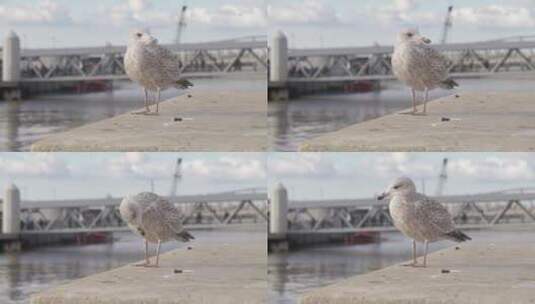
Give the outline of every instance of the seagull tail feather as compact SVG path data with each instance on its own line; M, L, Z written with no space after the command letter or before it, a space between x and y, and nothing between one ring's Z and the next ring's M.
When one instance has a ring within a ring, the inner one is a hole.
M450 78L449 78L445 80L441 82L440 82L439 86L444 89L452 89L459 86L459 84L452 79Z
M193 87L193 85L189 80L181 78L175 82L177 88L184 89L186 89L190 87Z
M184 230L179 233L177 233L177 239L179 239L184 242L187 242L191 240L195 239L188 231Z
M452 240L458 242L463 242L471 239L470 237L461 231L459 230L454 230L446 234L446 236Z

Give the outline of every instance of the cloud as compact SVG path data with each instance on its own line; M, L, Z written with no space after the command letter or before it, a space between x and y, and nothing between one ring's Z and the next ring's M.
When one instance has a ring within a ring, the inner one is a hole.
M251 159L225 156L215 160L195 160L185 162L183 166L184 171L184 175L194 178L199 178L220 181L248 181L266 179L266 172L265 163L259 159L249 158Z
M72 22L72 18L68 9L62 6L55 1L51 0L42 0L37 5L27 4L20 4L14 5L0 4L0 18L4 23L23 24L42 24L55 25L71 23Z
M418 157L409 153L390 153L390 154L378 156L371 161L364 165L365 171L384 177L393 178L401 176L407 176L415 178L428 178L436 176L438 171L437 164L426 162L421 162ZM371 166L371 169L366 167Z
M535 169L526 159L509 157L488 157L480 160L468 159L459 159L451 161L449 165L449 169L452 176L454 175L478 179L484 181L520 181L531 180L535 178Z
M321 153L297 153L286 156L272 159L268 162L269 173L279 177L321 177L334 176L338 173L333 162L324 157Z
M490 5L476 8L472 7L462 7L454 10L452 14L455 23L473 25L480 27L489 27L522 28L535 26L535 17L533 11L526 7L505 6L497 5Z
M199 24L212 26L233 27L245 27L249 28L254 27L263 27L267 25L265 10L259 6L245 6L226 4L214 9L210 8L195 7L191 9L187 15L189 22Z
M321 2L317 0L304 0L303 2L295 4L277 5L268 5L268 17L270 23L292 25L323 25L340 23L340 19L334 7L329 4Z
M55 153L32 153L30 154L26 154L21 158L5 157L4 155L0 156L0 172L1 172L9 177L45 177L49 178L66 177L71 175L71 169L63 159L56 157Z

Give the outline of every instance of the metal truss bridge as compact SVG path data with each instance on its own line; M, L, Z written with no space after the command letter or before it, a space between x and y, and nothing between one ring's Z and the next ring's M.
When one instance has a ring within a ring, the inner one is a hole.
M288 235L323 233L329 234L346 233L375 232L395 231L388 210L388 203L371 199L316 200L298 201L290 201L288 205ZM498 225L516 224L535 224L535 188L531 189L525 188L470 195L458 195L442 196L435 198L447 207L452 215L457 226L466 229L486 228Z
M395 78L392 73L391 58L393 51L393 46L374 46L370 47L325 48L315 49L288 49L288 83L361 81L368 80L390 80ZM497 73L514 72L535 72L535 40L530 37L515 37L508 39L469 43L456 43L432 46L449 58L449 72L454 77L476 77L492 75Z
M127 51L125 46L110 46L101 47L69 48L45 49L22 49L21 54L21 83L48 82L90 81L101 80L118 80L127 79L123 62L124 53ZM264 35L244 38L212 42L175 45L163 45L177 54L183 76L209 77L232 73L253 73L260 72L264 73L267 69L267 41Z
M109 197L102 199L84 199L45 201L21 201L21 235L85 233L100 232L111 232L128 231L129 229L121 218L118 207L122 199ZM200 195L178 196L168 199L184 213L183 224L190 229L202 229L215 228L223 226L267 222L267 195L264 189L248 189L238 191Z

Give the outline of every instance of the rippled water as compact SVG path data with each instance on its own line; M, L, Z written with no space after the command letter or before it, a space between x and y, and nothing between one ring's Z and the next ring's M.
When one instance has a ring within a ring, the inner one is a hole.
M269 289L268 294L269 302L275 304L290 304L297 303L300 295L313 289L331 284L343 279L373 271L398 263L409 260L411 256L411 242L399 233L383 233L381 242L369 244L349 246L339 246L335 245L310 248L288 253L269 254L268 259L268 283ZM467 231L474 241L486 241L491 242L498 239L535 241L535 233L531 231L519 231L515 232L503 231ZM428 249L432 252L455 244L447 241L431 243Z
M143 94L140 88L134 84L127 82L115 83L115 89L111 91L85 94L52 94L35 96L20 102L8 102L0 101L0 151L28 151L32 143L50 134L63 131L89 123L112 117L135 109L143 107ZM207 79L197 79L191 80L195 85L191 91L193 95L196 90L266 90L266 81L263 75L253 75L248 79L231 79L227 78ZM185 93L185 92L170 89L162 92L162 101Z
M130 263L142 260L144 256L144 244L140 238L131 233L118 233L113 236L119 239L112 243L77 246L64 246L44 247L16 254L0 254L0 303L29 303L29 298L31 294L38 292L81 277L115 268ZM194 242L190 243L193 247L202 243L244 243L258 238L265 239L265 231L260 227L252 227L247 230L231 231L192 231L196 238ZM185 247L183 243L171 242L162 244L162 252ZM151 247L153 253L155 248Z
M301 143L305 140L361 122L383 116L410 107L411 103L410 92L398 82L386 82L382 91L366 93L332 94L306 96L287 102L270 102L268 108L268 124L270 135L269 143L274 151L296 151ZM430 93L430 99L434 99L452 94L453 91L460 94L466 92L509 91L535 91L535 77L529 80L524 77L520 79L459 79L460 86L456 91L435 90Z

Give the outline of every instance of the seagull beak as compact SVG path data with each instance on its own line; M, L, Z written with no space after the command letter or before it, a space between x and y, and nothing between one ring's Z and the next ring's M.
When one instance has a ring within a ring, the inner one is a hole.
M422 37L423 42L427 44L430 44L432 41L428 38L426 37Z
M383 193L377 196L377 200L382 200L387 197L387 193Z

